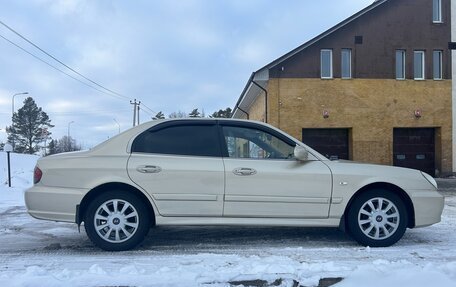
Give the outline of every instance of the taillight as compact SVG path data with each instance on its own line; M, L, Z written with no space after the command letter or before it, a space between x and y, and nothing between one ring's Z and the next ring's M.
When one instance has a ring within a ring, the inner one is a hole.
M39 183L42 177L42 172L38 167L37 165L34 170L34 184L35 184Z

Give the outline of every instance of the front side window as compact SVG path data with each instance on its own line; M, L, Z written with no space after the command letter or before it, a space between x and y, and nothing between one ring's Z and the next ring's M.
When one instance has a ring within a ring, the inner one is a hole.
M441 80L443 77L442 69L442 65L443 51L439 50L435 50L433 53L433 76L434 80Z
M405 63L406 51L404 50L396 50L396 79L400 80L404 80L405 78Z
M218 132L216 124L210 125L187 124L185 125L180 125L164 127L164 128L157 127L144 132L135 139L132 145L132 152L162 154L175 155L198 156L206 156L219 157L221 156L220 145L218 139Z
M233 158L269 159L288 159L293 157L294 153L294 146L271 134L263 131L251 128L227 126L223 126L223 132L228 151L228 157Z
M425 52L423 51L415 51L414 54L414 79L417 80L424 80L425 78Z
M321 51L321 78L325 79L329 79L333 78L332 56L332 50L328 49L324 49L322 50Z
M433 0L433 22L436 23L442 23L442 4L441 0Z
M351 63L351 49L342 49L341 52L341 77L344 79L348 79L352 78Z

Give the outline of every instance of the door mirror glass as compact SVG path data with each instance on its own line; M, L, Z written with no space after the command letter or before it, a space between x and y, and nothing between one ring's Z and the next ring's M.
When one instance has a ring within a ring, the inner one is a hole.
M308 154L309 156L307 149L304 147L299 145L296 145L295 149L294 147L294 156L297 160L302 161L307 161L308 159Z

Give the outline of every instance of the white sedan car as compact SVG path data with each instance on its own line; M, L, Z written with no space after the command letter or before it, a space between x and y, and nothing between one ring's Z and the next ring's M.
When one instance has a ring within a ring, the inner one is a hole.
M392 245L402 237L406 229L431 225L440 221L445 199L437 191L436 181L429 175L417 170L344 161L331 161L299 141L272 126L258 122L226 119L175 119L149 122L131 129L87 151L62 154L40 158L34 172L34 186L25 192L27 211L35 218L84 224L87 234L94 244L105 250L125 250L133 248L143 240L152 225L237 225L341 227L362 245L379 247Z

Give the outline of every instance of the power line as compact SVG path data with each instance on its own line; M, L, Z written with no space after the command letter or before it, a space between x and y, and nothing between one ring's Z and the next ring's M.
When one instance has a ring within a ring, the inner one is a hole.
M157 113L155 111L150 108L142 102L142 105L152 113Z
M67 116L85 114L96 114L94 115L103 114L110 114L120 112L125 112L129 110L125 109L119 109L117 110L93 110L89 111L71 112L56 112L50 111L52 112L47 112L47 114L51 114L61 116Z
M58 68L54 66L48 62L30 52L7 38L0 34L0 38L2 38L6 41L18 48L24 52L30 55L36 59L40 61L54 69L79 82L97 91L113 97L117 97L115 98L120 99L119 96L117 96L97 88L77 78Z
M71 71L76 74L88 81L105 90L117 96L125 99L130 100L129 98L112 90L107 88L100 84L94 81L75 70L58 59L35 44L24 36L0 20L0 24L2 25L15 34L39 50L43 53L51 58Z
M145 109L141 108L141 110L145 112L147 114L153 117L154 115Z

